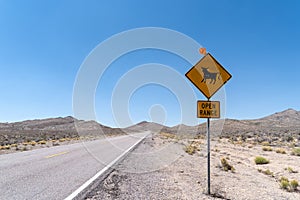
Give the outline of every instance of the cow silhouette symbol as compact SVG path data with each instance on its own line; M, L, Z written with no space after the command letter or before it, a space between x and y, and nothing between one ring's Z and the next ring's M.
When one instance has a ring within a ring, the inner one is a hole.
M208 69L209 68L201 67L202 69L203 75L204 73L202 81L200 81L206 83L207 78L208 79L210 79L212 80L208 83L212 84L215 84L216 82L217 75L219 80L220 80L220 73L218 72L209 72Z

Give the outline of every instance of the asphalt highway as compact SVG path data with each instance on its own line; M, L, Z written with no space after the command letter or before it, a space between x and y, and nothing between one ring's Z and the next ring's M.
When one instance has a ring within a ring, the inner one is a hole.
M47 148L38 149L30 151L0 155L0 199L11 200L9 199L20 200L48 199L59 200L64 199L70 195L92 177L121 155L148 134L148 132L138 134L121 136L111 138L91 141L59 146Z

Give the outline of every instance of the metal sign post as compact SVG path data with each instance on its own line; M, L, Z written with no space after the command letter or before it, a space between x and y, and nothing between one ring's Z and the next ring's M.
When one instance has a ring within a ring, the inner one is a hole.
M211 194L210 189L210 118L207 118L207 152L208 150L207 155L207 174L208 172L207 176L208 180L207 179L208 183L207 181L208 185L208 192L209 196Z
M210 118L220 118L220 102L216 101L209 101L210 98L232 77L230 73L226 71L226 70L213 56L206 52L206 48L200 48L199 52L204 55L202 59L185 74L188 79L207 97L208 101L197 101L197 118L207 118L207 182L208 186L207 191L209 196L211 194L210 187L210 181L211 183L210 176Z

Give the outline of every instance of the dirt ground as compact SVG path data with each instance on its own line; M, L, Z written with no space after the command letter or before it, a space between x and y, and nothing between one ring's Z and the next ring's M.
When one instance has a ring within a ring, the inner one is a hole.
M207 195L207 157L205 139L187 140L159 135L153 138L148 138L140 145L119 164L115 168L113 171L97 188L90 192L86 199L93 200L128 199L165 199L172 200L176 199L185 200L208 199L221 199L252 200L262 199L267 200L284 200L288 199L295 200L300 199L299 187L293 191L289 191L285 190L280 187L280 178L283 176L289 179L289 181L294 179L300 181L300 157L291 155L292 148L285 146L280 147L286 151L286 154L276 153L276 151L279 147L271 146L272 151L264 151L262 144L253 144L245 142L233 142L226 138L213 140L211 151L211 195ZM270 160L269 164L260 165L256 165L254 160L256 156L262 156ZM233 171L225 171L220 162L221 158L225 158L229 164L234 167ZM190 146L194 146L195 152L189 152L193 155L188 154Z

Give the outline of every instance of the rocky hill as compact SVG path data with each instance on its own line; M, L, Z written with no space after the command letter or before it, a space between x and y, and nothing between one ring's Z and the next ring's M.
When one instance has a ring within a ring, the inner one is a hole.
M147 130L154 132L158 132L166 128L167 128L169 127L153 122L142 121L142 122L136 124L131 126L124 129L126 132L131 131L135 132L142 131L149 131Z
M292 109L288 109L259 119L249 120L238 120L234 119L216 120L211 120L211 135L213 136L230 138L237 141L237 138L242 138L244 141L248 138L253 138L256 142L276 140L288 141L294 138L300 141L300 112ZM188 126L183 124L172 127L167 127L157 126L161 131L181 135L206 135L206 122L196 126ZM143 122L141 127L151 126L149 122Z
M287 109L287 110L280 112L275 113L271 115L257 120L254 120L252 121L258 125L269 127L271 126L274 127L300 127L300 111L297 111L293 109Z
M111 128L100 124L94 121L89 121L79 120L69 116L67 117L63 117L43 119L29 120L24 121L20 122L10 123L0 123L0 145L11 144L27 141L52 140L64 138L74 138L87 135L100 136L104 134L110 135L113 134L119 135L124 133L121 129L117 128Z

